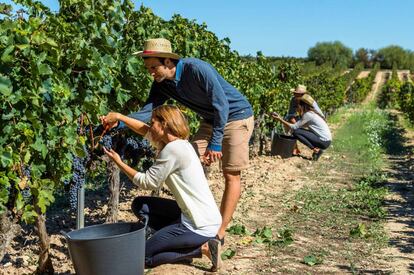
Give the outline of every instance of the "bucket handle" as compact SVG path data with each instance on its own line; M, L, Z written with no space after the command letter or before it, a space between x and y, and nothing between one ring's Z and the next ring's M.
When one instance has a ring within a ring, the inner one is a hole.
M60 233L61 234L67 239L70 240L71 238L67 232L63 230L61 230Z

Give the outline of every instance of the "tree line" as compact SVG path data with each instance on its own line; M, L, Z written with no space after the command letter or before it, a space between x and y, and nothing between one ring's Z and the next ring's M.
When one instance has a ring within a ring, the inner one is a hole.
M322 42L318 43L313 47L308 50L308 60L313 61L318 65L326 63L330 63L334 66L352 67L356 64L363 63L365 68L372 68L375 63L379 63L382 69L391 69L393 68L414 70L414 52L396 45L391 45L377 50L365 48L359 48L353 53L352 49L346 46L342 43L338 41L332 42Z
M352 68L359 64L363 64L365 68L373 68L376 63L378 63L382 69L391 69L395 68L400 70L405 69L410 70L414 70L414 52L397 45L391 45L377 50L366 48L360 48L354 51L339 41L335 41L331 42L319 42L308 50L307 57L299 57L301 58L291 57L267 56L268 61L272 61L276 64L284 62L287 60L294 60L301 63L313 64L317 66L321 66L327 64L331 67ZM250 55L242 57L246 60L254 60L256 57ZM258 56L263 53L258 52Z

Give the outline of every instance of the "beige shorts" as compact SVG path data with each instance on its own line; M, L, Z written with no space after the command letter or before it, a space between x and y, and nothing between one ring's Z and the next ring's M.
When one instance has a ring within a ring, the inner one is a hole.
M247 169L249 166L249 141L253 131L254 125L254 116L248 117L250 118L230 122L225 125L222 146L222 171L239 171ZM199 156L204 155L212 134L213 129L211 124L202 121L199 129L192 140L192 143Z

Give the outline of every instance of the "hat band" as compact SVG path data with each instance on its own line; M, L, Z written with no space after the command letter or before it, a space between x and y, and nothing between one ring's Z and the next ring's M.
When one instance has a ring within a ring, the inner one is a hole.
M170 53L168 52L153 51L150 51L147 50L143 51L143 54L147 54L160 53Z

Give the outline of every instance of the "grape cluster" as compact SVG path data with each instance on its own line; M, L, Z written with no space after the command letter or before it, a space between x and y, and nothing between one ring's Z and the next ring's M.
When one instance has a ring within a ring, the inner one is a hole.
M147 158L143 160L142 164L142 168L145 172L146 171L153 165L153 161L154 160L150 159Z
M134 138L130 137L128 137L126 141L126 146L128 147L132 147L130 148L134 150L138 150L140 149L140 145Z
M135 166L143 159L144 159L142 164L145 171L152 165L151 159L155 157L155 152L148 141L144 139L140 139L136 137L127 137L124 147L122 151L123 152L121 156L124 160L130 160L132 165Z
M22 194L24 200L28 201L31 197L31 194L30 189L31 188L27 187L23 190L22 190L21 194Z
M100 141L100 144L105 147L105 149L109 151L110 150L113 148L112 136L110 135L104 135Z
M85 150L86 156L82 158L74 155L73 158L72 169L73 173L72 178L69 185L69 198L70 206L72 209L76 209L77 205L77 193L80 188L85 184L86 172L86 165L88 162L90 158L90 153ZM65 185L69 183L70 182L66 182Z
M22 170L23 176L27 178L29 181L31 178L31 168L30 166L22 165Z
M23 178L24 178L28 181L32 180L31 179L31 166L28 166L24 164L21 165L21 170ZM24 200L27 201L31 198L30 186L26 186L21 192L22 195Z
M102 146L108 150L112 149L118 152L122 159L130 161L133 166L140 164L142 164L142 169L145 171L154 164L152 160L155 156L155 152L148 141L135 136L131 136L121 129L122 130L112 129L103 135L99 142ZM86 166L90 164L91 156L85 145L84 149L86 157L73 156L72 171L72 178L64 181L64 185L69 187L69 198L70 206L73 210L77 208L78 190L85 184L86 172ZM104 133L104 129L102 125L93 128L94 136L100 136ZM101 148L93 151L93 156L95 157L102 154L103 150ZM85 132L88 131L90 126L86 126ZM79 134L82 131L78 131Z

